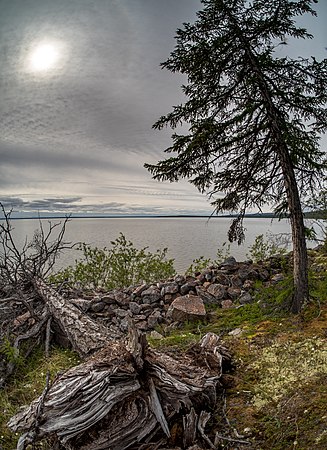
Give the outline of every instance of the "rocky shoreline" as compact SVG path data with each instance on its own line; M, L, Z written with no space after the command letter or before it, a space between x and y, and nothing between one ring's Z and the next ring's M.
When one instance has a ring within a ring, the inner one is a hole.
M254 302L256 280L267 285L271 285L283 280L280 257L271 258L267 261L256 263L251 261L237 262L234 257L229 257L220 266L212 266L191 276L187 275L178 275L168 280L155 283L139 285L103 293L89 294L82 293L78 298L71 298L71 302L83 312L89 315L94 319L102 322L116 334L126 334L131 317L140 331L151 333L155 337L160 337L154 329L160 325L172 325L187 321L206 320L210 307L232 308Z

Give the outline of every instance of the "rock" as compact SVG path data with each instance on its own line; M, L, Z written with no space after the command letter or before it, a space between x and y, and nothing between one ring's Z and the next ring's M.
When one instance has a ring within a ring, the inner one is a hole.
M141 296L142 292L146 290L148 286L147 284L142 284L144 285L141 285L137 287L133 290L132 294L134 298L137 297Z
M117 303L116 302L115 298L113 296L105 295L101 297L101 301L108 305L113 304Z
M229 279L229 277L227 275L220 272L218 272L215 277L216 281L216 283L228 286L230 284Z
M232 256L231 256L227 258L226 258L224 262L220 265L225 266L233 266L237 265L237 263L236 259Z
M230 336L234 336L235 337L240 336L243 332L243 330L241 328L237 328L228 333Z
M260 280L265 281L269 280L269 272L265 269L263 269L259 271L259 276Z
M235 306L234 305L232 301L233 300L228 299L226 300L222 300L221 305L222 309L229 309Z
M237 274L231 276L230 280L232 287L237 288L241 288L243 285L243 283L241 279Z
M135 321L143 321L147 320L147 316L142 314L138 315L135 315L134 318Z
M159 289L155 286L150 286L149 288L143 291L141 295L143 303L146 304L151 304L156 302L161 299L161 297Z
M162 286L161 291L161 296L165 296L167 294L174 294L178 292L179 290L179 285L175 282L170 282L172 283L168 283Z
M176 298L170 306L172 320L181 322L189 320L191 321L196 320L202 319L206 316L206 312L204 304L202 299L199 296L189 295Z
M250 267L243 267L238 271L238 275L240 279L244 282L246 279L250 279L253 280L258 279L259 276L257 271Z
M203 300L204 304L217 304L218 302L216 298L205 290L204 288L200 286L196 286L196 290L197 296L198 296Z
M191 280L193 281L189 281L181 286L180 288L180 292L182 296L187 294L188 293L192 290L194 290L197 285L198 287L199 282L196 280Z
M285 278L283 274L281 273L279 273L270 278L271 283L275 284L280 282L284 280Z
M185 276L181 275L177 275L174 277L174 281L180 286L185 283Z
M120 318L124 318L129 315L129 312L123 309L119 308L115 310L115 312L116 316Z
M114 298L119 306L123 306L127 307L130 301L130 296L129 296L123 292L118 290L114 292Z
M218 300L225 298L226 294L226 289L223 285L219 284L212 284L207 288L207 292L213 296Z
M149 328L153 328L156 326L161 322L162 322L162 317L161 313L159 309L158 309L154 311L153 312L148 318L148 326Z
M240 288L231 287L227 289L228 296L232 299L234 300L238 298L241 294L242 292Z
M133 315L137 315L139 314L141 310L141 306L137 303L132 301L132 302L129 303L129 308L131 312Z
M253 299L249 292L244 292L239 298L238 300L240 304L245 304L252 303L253 301Z
M137 322L136 325L137 328L143 331L147 331L148 328L147 321L139 321L141 322Z
M249 279L248 279L244 281L243 285L243 289L245 290L249 290L253 288L254 286L254 281Z
M152 339L159 340L164 338L164 336L158 332L154 330L152 332L151 330L150 336Z

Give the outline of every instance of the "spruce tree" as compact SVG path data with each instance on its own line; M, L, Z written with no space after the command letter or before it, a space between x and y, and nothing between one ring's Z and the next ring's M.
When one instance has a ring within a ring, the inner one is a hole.
M185 178L210 197L216 214L228 211L236 213L228 233L229 241L244 241L243 219L246 211L270 205L278 212L287 212L290 218L293 246L294 287L292 312L299 312L305 300L309 298L307 252L301 198L317 188L326 168L324 157L319 145L319 138L327 129L327 60L318 61L315 57L292 59L282 53L288 39L312 39L308 31L297 24L297 17L306 14L317 15L312 6L317 0L251 0L202 0L204 7L197 14L197 19L193 24L185 23L177 32L175 49L161 67L187 75L187 82L181 87L187 100L156 122L153 128L160 129L168 125L174 130L171 147L164 150L171 155L154 165L144 164L155 179L174 181ZM177 132L179 125L185 125L180 129L188 131Z

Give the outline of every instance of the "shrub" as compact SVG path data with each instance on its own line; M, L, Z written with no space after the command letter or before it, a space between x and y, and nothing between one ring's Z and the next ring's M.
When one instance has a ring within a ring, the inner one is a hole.
M166 259L167 255L167 248L152 253L147 251L147 247L140 249L135 248L132 242L127 240L121 232L119 236L115 241L111 242L112 247L108 249L93 248L84 243L80 245L79 250L83 252L83 259L75 262L75 266L70 266L54 275L50 276L50 282L58 284L65 282L74 287L78 286L84 289L94 289L103 288L107 290L129 286L168 278L175 274L173 263L174 259Z
M255 240L253 244L250 248L249 253L247 257L251 258L255 262L262 261L267 259L273 256L282 256L286 254L287 250L288 241L287 236L281 235L269 235L265 241L263 234L259 234L261 235L256 236Z

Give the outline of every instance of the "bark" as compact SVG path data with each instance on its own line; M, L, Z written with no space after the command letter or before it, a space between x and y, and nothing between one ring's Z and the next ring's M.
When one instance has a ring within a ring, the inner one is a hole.
M108 328L97 323L83 313L67 299L66 299L39 279L34 282L35 287L38 293L46 304L53 319L60 328L70 343L73 349L82 357L89 355L102 348L115 338L122 337L115 330Z
M144 337L131 325L129 343L123 340L112 342L78 366L57 377L47 391L29 406L10 420L9 427L14 431L26 431L20 440L20 448L24 449L28 443L37 441L45 437L55 437L63 447L71 450L138 449L147 444L144 448L158 448L158 442L176 444L171 437L172 429L182 428L177 438L178 444L184 448L197 441L205 443L205 449L211 442L204 431L209 415L202 410L215 406L217 388L221 387L221 380L224 364L230 362L230 355L220 342L219 337L212 333L205 335L201 341L178 359L171 355L149 348Z

